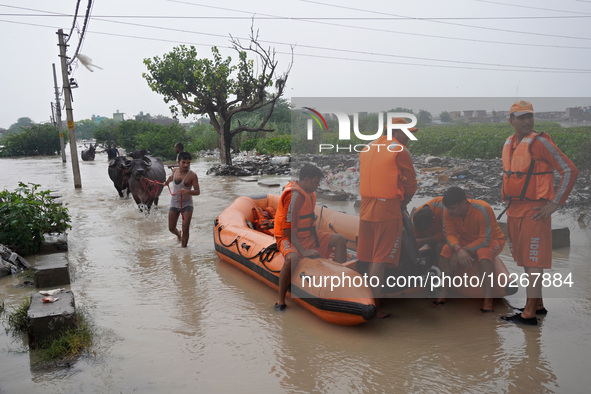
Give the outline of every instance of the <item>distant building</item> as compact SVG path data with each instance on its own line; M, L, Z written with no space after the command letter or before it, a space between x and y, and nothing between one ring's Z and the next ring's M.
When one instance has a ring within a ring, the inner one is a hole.
M150 118L151 120L151 115L149 113L145 114L144 115L143 111L139 111L141 112L139 114L134 116L134 119L137 121L148 121Z
M569 122L574 122L579 123L577 122L591 121L591 107L587 106L588 107L576 107L566 108L566 117Z
M113 113L113 120L116 122L123 122L124 120L124 113L120 113L118 109L116 113Z
M106 119L106 117L101 116L97 116L93 114L91 118L91 120L95 122L95 123L99 123Z
M147 122L159 125L167 126L176 123L178 123L178 120L173 118L165 117L160 115L156 117L152 117L149 113L145 114L141 110L139 114L134 116L135 121Z
M486 110L464 110L463 112L464 116L463 118L466 122L473 123L489 123L492 121L492 117L487 115L487 114Z
M462 114L461 111L450 111L449 113L452 121L456 121L461 119L462 118Z

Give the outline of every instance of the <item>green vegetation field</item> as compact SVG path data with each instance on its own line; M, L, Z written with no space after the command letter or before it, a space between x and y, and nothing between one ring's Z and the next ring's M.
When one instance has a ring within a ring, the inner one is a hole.
M425 154L437 156L447 156L470 159L480 158L487 159L501 157L502 148L506 139L515 132L509 124L472 124L470 125L442 125L422 127L417 135L418 140L409 143L409 147L414 155ZM536 122L535 131L549 134L559 148L578 166L591 166L591 158L589 154L591 148L591 127L580 127L562 128L559 124L548 122Z

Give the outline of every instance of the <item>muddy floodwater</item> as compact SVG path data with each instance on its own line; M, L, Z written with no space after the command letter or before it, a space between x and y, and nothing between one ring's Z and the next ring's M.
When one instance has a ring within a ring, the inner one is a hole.
M591 384L591 232L567 213L555 213L554 224L570 227L572 246L553 250L554 273L571 274L576 286L557 290L545 303L549 312L538 327L520 326L498 320L500 316L514 313L512 307L524 306L525 293L522 288L515 295L495 301L495 313L478 315L481 300L455 299L440 307L434 307L428 299L393 299L385 301L384 310L394 317L353 327L329 325L289 300L286 312L274 312L276 292L218 259L214 249L212 228L215 217L237 196L280 192L280 187L269 188L235 178L220 178L205 175L212 162L197 160L191 165L200 178L201 196L196 197L189 247L183 249L166 227L170 195L165 188L160 203L147 218L138 211L132 199L120 199L107 174L106 154L97 154L95 162L80 162L82 189L75 189L70 162L62 163L61 157L0 159L0 189L14 190L20 181L37 183L60 194L72 217L67 256L76 304L86 312L96 330L93 349L70 364L40 369L28 349L26 338L0 330L0 393L90 393L333 392L530 392L587 393ZM0 298L8 311L22 303L35 289L17 286L23 280L12 276L0 278ZM505 249L501 256L511 272L521 273ZM354 213L353 203L347 202L334 206ZM285 186L286 177L269 177ZM413 200L411 207L425 202L427 198ZM32 264L43 257L27 256ZM0 319L6 327L6 313Z

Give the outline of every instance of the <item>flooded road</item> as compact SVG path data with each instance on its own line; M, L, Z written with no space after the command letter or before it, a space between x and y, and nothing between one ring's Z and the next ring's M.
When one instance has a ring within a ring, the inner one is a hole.
M201 195L196 197L189 247L183 249L167 228L169 193L165 188L160 203L147 218L138 211L132 199L120 199L107 174L106 154L97 154L95 162L80 162L82 189L74 189L70 162L63 164L60 157L0 159L0 188L14 190L20 181L37 183L62 195L72 218L72 228L68 233L70 274L77 307L85 310L96 330L94 348L67 368L38 369L29 355L26 339L0 330L0 393L47 393L286 392L588 392L591 382L589 367L591 360L591 229L583 229L567 215L554 217L555 224L570 226L572 247L554 250L554 272L572 272L578 289L545 300L549 314L541 319L540 327L523 327L500 321L499 317L513 312L510 306L524 306L524 290L504 300L496 300L494 314L479 315L480 300L456 299L437 309L426 299L387 300L383 308L395 317L354 327L331 326L290 301L284 314L273 311L276 292L218 259L214 249L212 231L214 218L237 196L280 192L280 187L268 188L234 178L214 178L205 174L212 163L197 159L192 166L199 176ZM0 300L4 300L8 310L19 305L35 289L18 287L19 278L0 277ZM501 256L511 272L520 272L506 250ZM341 203L340 209L353 210L351 203ZM285 185L287 178L271 178ZM43 257L29 256L31 264Z

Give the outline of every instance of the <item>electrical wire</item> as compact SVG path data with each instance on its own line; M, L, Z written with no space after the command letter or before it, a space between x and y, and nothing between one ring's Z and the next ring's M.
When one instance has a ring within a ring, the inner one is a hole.
M423 20L427 21L436 20L527 20L550 19L576 19L591 18L591 14L583 15L555 16L511 16L489 17L391 17L301 17L271 16L257 17L258 20L289 20L302 21L325 20L370 21L404 21ZM187 19L218 20L251 20L253 16L221 16L201 15L197 16L153 15L94 15L94 17L106 18L129 19L157 19L164 20ZM49 14L35 14L29 13L25 14L11 13L0 13L0 16L35 17L71 17L77 14L59 14L55 13Z
M486 40L462 37L457 37L438 35L433 34L415 33L403 31L379 29L356 26L338 24L325 22L324 24L335 26L389 33L448 40L452 40L479 43L535 47L557 48L570 49L591 49L591 47L567 45L537 44L533 43L522 43L503 41ZM185 1L175 0L168 0L168 1L215 9L243 13L251 15L247 19L253 19L252 12L213 6L193 3ZM551 36L568 39L572 39L591 40L591 38L583 37L560 36L556 35L548 35ZM514 33L531 34L538 36L545 34L537 33L512 31L508 30L496 29L502 31ZM377 12L342 6L330 5L334 7L345 8L358 11L377 13ZM13 6L7 6L0 3L0 6L36 11L47 12L44 11L21 7ZM409 17L409 19L430 21L430 18L413 18ZM313 20L305 19L304 21L315 23L323 23ZM257 18L261 15L274 17L276 16L265 14L257 14ZM460 26L469 27L482 28L478 26L464 25ZM111 21L101 18L101 20L115 23L118 21ZM69 16L65 14L51 13L55 15ZM324 4L326 3L313 2L312 3ZM126 22L118 22L124 24ZM97 19L95 16L93 19Z
M496 64L476 62L465 62L454 60L450 60L385 54L334 48L323 47L307 45L297 45L299 47L316 50L342 52L363 55L393 57L424 61L452 63L457 64L470 65L479 67L471 67L432 65L423 63L413 63L395 62L365 59L358 59L343 57L317 55L311 54L297 53L296 55L301 56L332 59L369 62L424 66L429 67L444 67L474 69L483 70L516 71L515 68L521 68L526 69L531 72L547 72L576 73L589 73L591 70L586 69L557 68L514 65ZM106 22L115 23L187 33L198 34L222 38L227 38L227 36L218 34L197 32L185 30L160 27L141 24L117 21L113 21L105 19L97 19ZM92 1L89 0L85 22L82 34L76 53L77 55L81 46L87 26ZM116 34L110 33L109 35L140 39L147 39L159 41L181 43L177 40L173 40L153 39L144 37ZM293 45L287 43L268 41L260 41L280 45ZM187 44L203 46L211 46L211 44L198 44L187 42ZM18 22L4 20L5 22L18 23ZM106 34L108 33L94 32L96 34ZM505 69L493 68L489 67L501 67ZM57 16L60 13L51 13ZM29 24L29 25L44 26L42 25ZM233 10L239 12L244 12L246 11ZM489 68L481 68L482 65Z
M591 40L591 38L587 37L563 36L562 35L548 34L536 32L528 32L505 29L487 27L448 22L439 20L423 19L425 18L416 17L415 19L419 21L423 21L442 24L486 30L517 34L531 35L558 38L586 40ZM313 0L299 0L303 2L322 5L330 7L343 8L358 11L402 17L407 17L407 16L362 9L331 4ZM170 1L177 1L175 0L167 0Z
M83 27L74 56L73 55L68 63L69 66L75 59L78 54L84 40L87 27L90 16L93 3L92 0L88 0L88 3L85 17Z
M382 60L360 59L353 58L313 54L299 53L295 52L293 56L298 56L325 59L350 61L383 64L390 64L427 67L460 69L475 70L498 71L507 71L537 73L543 72L550 73L563 73L570 74L575 73L582 74L591 73L591 69L576 69L543 67L479 63L466 63L481 66L490 66L488 67L473 67L463 66L443 65L420 63L398 62ZM111 36L179 44L183 44L207 47L211 47L213 43L197 43L188 41L172 40L114 33L110 33L97 31L89 31L90 33ZM39 27L57 28L58 27L10 21L0 19L0 22L4 22L28 25ZM462 62L428 58L413 58L418 60L447 62L456 63ZM385 56L405 57L404 56L394 55L374 54L372 55ZM369 52L352 51L348 51L354 53L373 54ZM278 54L290 55L289 52L277 51ZM209 33L202 33L212 36L226 37L222 35L216 35ZM218 45L216 46L231 49L231 46ZM492 68L494 67L504 67L506 68ZM323 48L328 50L334 48ZM323 47L310 47L313 48L321 48Z
M67 37L64 43L65 44L67 44L69 41L72 35L74 28L75 27L78 13L79 7L81 0L77 0L76 8L72 25L70 32Z
M530 6L519 4L513 4L494 1L488 0L474 0L478 2L493 4L511 7L515 7L529 9L539 10L546 11L559 12L572 13L584 15L590 15L590 13L586 13L582 12L572 11L556 9L552 9L537 7Z

